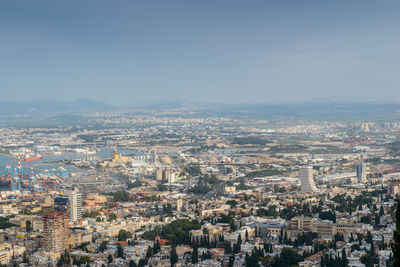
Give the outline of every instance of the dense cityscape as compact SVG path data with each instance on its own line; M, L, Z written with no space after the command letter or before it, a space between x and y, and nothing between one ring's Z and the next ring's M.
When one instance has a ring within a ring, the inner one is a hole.
M400 183L400 144L398 137L400 124L395 122L351 121L302 121L294 122L218 117L187 116L187 111L175 111L172 117L169 112L161 112L157 115L140 115L110 112L83 114L92 123L85 126L19 127L4 127L0 129L1 161L2 165L0 215L0 263L4 266L277 266L393 266L393 234L396 227L396 206Z
M34 0L2 0L0 7L0 267L400 267L400 24L400 0L351 0L284 0Z

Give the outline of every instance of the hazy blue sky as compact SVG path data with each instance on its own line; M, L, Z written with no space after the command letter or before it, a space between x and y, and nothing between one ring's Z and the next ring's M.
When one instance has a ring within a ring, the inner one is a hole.
M341 96L369 98L380 97L400 97L400 1L340 0L331 1L285 0L266 1L236 0L181 0L139 1L99 0L31 1L4 0L0 2L0 85L1 101L43 99L75 100L81 98L92 98L115 104L124 104L164 100L184 100L226 102L282 102L326 98Z

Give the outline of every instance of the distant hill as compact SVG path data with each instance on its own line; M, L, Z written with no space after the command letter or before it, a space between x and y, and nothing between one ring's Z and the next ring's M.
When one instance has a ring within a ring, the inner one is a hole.
M400 103L384 103L362 102L358 103L344 102L305 102L278 104L228 104L188 101L164 101L142 104L138 104L127 107L118 107L99 101L84 99L72 102L54 101L3 102L0 102L0 119L7 120L11 117L15 118L18 116L30 118L31 117L37 117L62 116L67 115L69 116L91 112L124 111L129 111L134 114L163 114L163 116L204 117L214 116L219 117L230 117L246 119L284 119L295 120L299 119L310 120L400 120Z
M240 105L215 105L211 108L207 112L223 115L230 115L235 117L272 118L280 118L307 119L340 120L347 119L352 120L356 119L369 120L400 120L400 104L394 103L321 103L311 103L268 104Z
M16 102L0 102L0 117L9 116L30 116L51 115L58 114L75 113L96 112L100 112L109 111L117 108L113 106L100 101L91 100L87 99L83 99L71 102L55 101L38 101Z
M314 119L331 120L400 120L400 103L346 102L306 102L275 104L225 104L197 102L177 102L160 102L146 105L136 106L136 109L144 111L164 112L169 110L182 111L191 110L192 112L186 116L215 116L245 118L270 119L299 119L314 120Z

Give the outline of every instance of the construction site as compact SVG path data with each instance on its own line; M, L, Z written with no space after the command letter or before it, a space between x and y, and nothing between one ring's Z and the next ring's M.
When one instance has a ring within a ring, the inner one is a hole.
M43 233L42 231L43 239L43 248L46 252L53 253L61 253L65 252L68 248L69 244L69 227L68 210L64 207L54 207L45 211L42 216L43 224Z

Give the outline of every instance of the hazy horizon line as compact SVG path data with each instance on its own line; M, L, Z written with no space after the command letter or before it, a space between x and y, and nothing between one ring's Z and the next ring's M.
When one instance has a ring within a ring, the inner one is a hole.
M362 103L369 104L367 103L376 104L400 104L400 97L392 97L372 98L366 97L362 98L358 97L357 98L353 97L344 96L342 97L316 98L293 100L286 100L264 101L253 102L209 101L203 101L175 99L161 99L157 100L141 101L133 102L128 104L120 105L102 99L90 98L79 98L71 100L55 99L36 99L20 101L14 100L1 100L0 102L7 103L27 103L50 102L71 103L75 103L84 101L97 102L106 104L110 106L119 107L128 107L132 106L164 104L167 103L171 104L175 103L184 104L186 103L191 104L209 104L232 105L271 105L313 103Z

